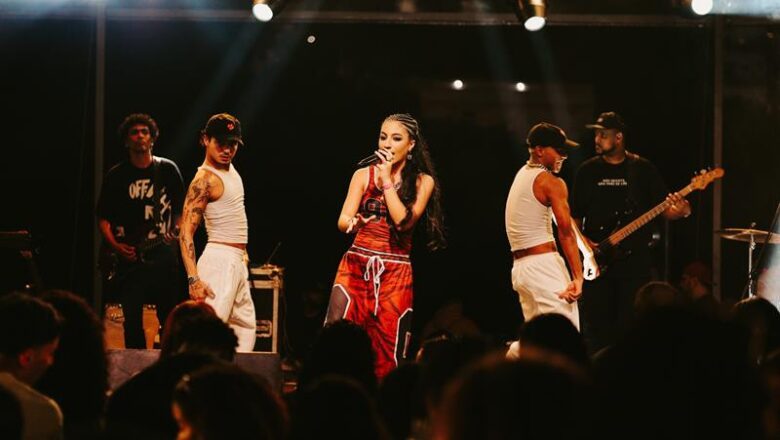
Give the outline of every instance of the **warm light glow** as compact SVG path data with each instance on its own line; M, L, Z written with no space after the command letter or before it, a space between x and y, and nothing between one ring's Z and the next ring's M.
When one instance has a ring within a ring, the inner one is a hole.
M546 18L538 16L534 16L527 19L524 23L525 28L529 31L537 31L543 28L546 23Z
M253 15L260 21L266 22L270 21L273 17L273 12L271 8L267 4L263 3L255 3L252 9Z
M524 92L527 90L527 86L525 83L521 82L517 82L515 85L515 89L519 92Z
M456 90L460 90L463 89L464 85L463 81L457 79L452 82L452 88Z

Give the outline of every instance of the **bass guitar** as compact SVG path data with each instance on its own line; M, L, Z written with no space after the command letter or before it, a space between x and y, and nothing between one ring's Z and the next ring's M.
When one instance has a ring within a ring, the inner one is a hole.
M117 253L111 246L104 242L101 246L100 255L98 261L98 267L103 276L106 281L113 281L120 278L129 270L139 265L148 264L153 262L152 251L164 246L178 247L178 234L176 232L169 237L161 235L153 239L144 238L135 240L124 238L121 242L135 246L136 261L129 261ZM147 230L141 236L145 237L149 235Z
M668 209L672 204L670 200L665 200L624 226L619 225L614 232L605 239L597 244L593 250L595 259L602 273L606 270L610 263L627 255L619 246L622 241ZM725 173L723 169L719 167L708 171L703 171L692 178L691 183L677 192L684 198L695 190L703 190L713 181L722 177Z

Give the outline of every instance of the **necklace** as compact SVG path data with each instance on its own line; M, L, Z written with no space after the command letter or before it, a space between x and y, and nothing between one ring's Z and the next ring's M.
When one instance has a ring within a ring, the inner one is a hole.
M526 162L527 167L544 169L545 171L549 171L549 169L545 166L543 164L539 163L531 162L530 160Z

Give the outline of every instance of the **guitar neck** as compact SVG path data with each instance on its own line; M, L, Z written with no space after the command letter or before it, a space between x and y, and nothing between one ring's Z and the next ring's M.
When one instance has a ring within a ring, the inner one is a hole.
M610 235L604 242L610 246L614 246L618 244L627 237L637 230L651 221L670 207L672 203L666 199L650 210ZM683 197L685 197L695 189L691 183L677 192Z
M165 236L161 235L153 239L146 240L136 246L143 252L151 250L159 246L167 243L165 240ZM175 235L171 238L174 240L178 239L178 235Z

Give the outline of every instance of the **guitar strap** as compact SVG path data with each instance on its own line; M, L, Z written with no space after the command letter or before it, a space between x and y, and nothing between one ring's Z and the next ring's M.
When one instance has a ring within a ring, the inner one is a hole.
M638 197L639 183L639 177L637 174L638 169L636 165L637 159L637 155L628 151L626 152L627 170L626 176L628 185L628 202L632 205L626 207L637 214L637 210L645 209L640 204L640 197Z
M161 176L162 162L159 158L154 157L153 166L153 199L154 207L153 212L154 216L155 226L162 223L161 212L163 208L161 201L161 189L163 184L163 180ZM162 246L169 249L173 249L173 252L178 253L180 248L176 245L171 246ZM175 227L173 214L171 211L170 218L170 222L169 227ZM176 258L176 265L178 265L180 259Z
M642 204L643 200L639 192L641 187L640 184L640 179L638 175L638 168L637 164L639 156L638 155L627 151L627 172L628 192L629 202L633 205L629 207L634 213L634 218L649 208ZM643 227L654 229L653 230L658 233L658 225L656 221L652 221L648 224ZM657 241L655 238L655 233L647 244L649 248ZM643 201L647 204L647 199Z
M159 186L161 184L160 171L161 166L158 158L153 156L153 165L152 163L153 171L152 181L153 195L153 217L154 225L155 229L161 222L161 212L160 214L161 207L160 200L161 196L161 192Z

